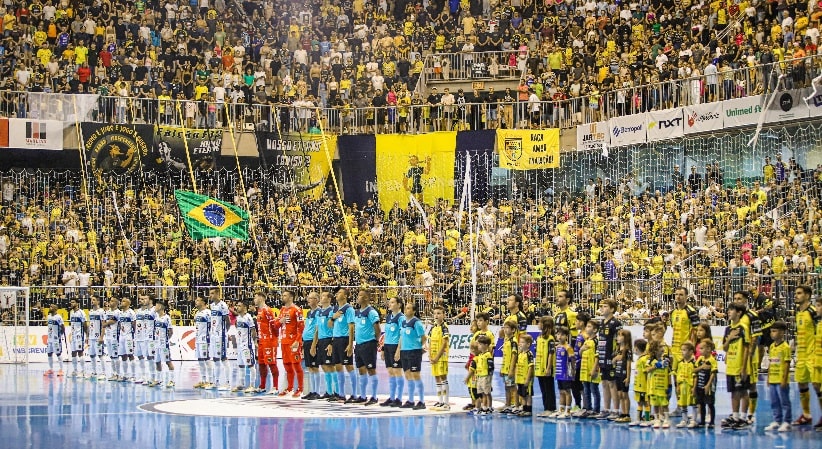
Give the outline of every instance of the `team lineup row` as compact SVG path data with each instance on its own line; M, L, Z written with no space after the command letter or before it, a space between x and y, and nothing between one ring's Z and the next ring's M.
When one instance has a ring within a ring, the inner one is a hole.
M617 306L610 300L601 301L599 321L573 311L568 291L557 292L555 315L541 319L541 334L535 339L525 332L527 322L519 295L510 295L502 333L502 375L507 400L502 412L531 417L532 385L536 379L542 392L543 416L551 418L596 418L659 428L669 428L669 401L675 392L677 411L685 416L677 427L713 426L716 361L709 326L701 326L695 309L687 303L686 290L676 289L676 307L669 319L674 334L670 347L663 340L667 323L646 324L644 339L634 340L613 315ZM282 294L283 305L278 314L267 306L264 294L255 295L256 318L250 315L245 304L236 305L237 365L229 371L227 357L229 314L218 289L211 289L208 305L203 297L196 300L195 341L201 377L196 387L257 394L266 392L267 375L273 375L272 394L368 405L377 404L377 361L381 319L366 288L357 291L358 310L349 304L348 289L336 289L334 306L331 292L309 293L307 314L294 304L294 295L287 291ZM169 359L170 320L161 301L154 305L148 296L139 296L140 308L133 312L128 299L112 299L105 310L94 297L88 319L75 301L71 301L71 353L76 375L78 358L88 346L92 378L103 379L106 366L98 375L97 360L105 353L111 358L111 380L141 381L148 374L148 384L174 386L168 375L174 368ZM775 416L769 430L790 430L791 417L788 386L791 351L785 340L785 323L760 319L748 305L747 292L736 292L729 313L730 322L723 339L728 387L734 414L722 422L724 428L750 427L757 403L756 374L766 351L769 358L768 390ZM434 309L434 323L427 333L413 303L403 305L393 297L387 304L382 355L389 373L390 397L379 405L421 409L426 407L420 373L423 352L428 351L437 388L436 410L450 410L448 376L449 333L442 309ZM796 291L796 373L803 413L793 424L810 425L810 384L822 404L822 325L810 300L812 289L801 285ZM477 314L466 380L476 414L491 414L491 380L494 373L493 343L497 339L488 329L488 316ZM53 367L52 354L60 355L63 339L62 320L53 306L48 317L49 363ZM277 353L280 348L288 380L287 388L278 392ZM630 420L631 402L627 394L633 386L638 419ZM253 365L259 368L259 387L251 384ZM346 397L345 378L350 380L351 395ZM401 400L407 382L408 401ZM326 387L321 395L321 381L324 374ZM554 390L559 387L559 411ZM571 411L572 397L579 410ZM145 372L144 360L148 360L149 373ZM304 392L303 377L310 383ZM814 427L822 431L822 420Z

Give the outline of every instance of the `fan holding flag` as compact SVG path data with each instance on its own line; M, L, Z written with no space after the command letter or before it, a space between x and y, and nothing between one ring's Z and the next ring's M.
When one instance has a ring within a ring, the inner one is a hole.
M248 240L248 232L249 216L248 212L234 205L203 195L188 191L176 190L175 195L181 215L191 238L195 240L217 237L233 238L243 240Z

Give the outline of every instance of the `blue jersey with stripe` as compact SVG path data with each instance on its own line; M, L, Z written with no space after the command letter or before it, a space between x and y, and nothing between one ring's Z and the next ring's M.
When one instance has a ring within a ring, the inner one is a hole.
M396 314L389 312L386 317L384 342L385 345L395 345L399 344L401 331L402 322L404 322L404 315L400 312Z

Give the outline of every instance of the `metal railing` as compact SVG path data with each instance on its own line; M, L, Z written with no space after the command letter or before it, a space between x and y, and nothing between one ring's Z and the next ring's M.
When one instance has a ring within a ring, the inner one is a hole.
M554 94L554 99L545 99L549 91L537 102L516 101L516 92L512 91L512 98L507 102L499 91L495 101L488 100L486 91L481 102L457 101L454 105L427 104L424 95L409 105L390 105L386 107L355 107L349 98L344 98L344 106L323 108L319 103L303 102L296 105L256 103L254 99L239 98L223 102L107 96L100 97L85 119L98 122L165 124L201 128L226 128L233 123L238 130L251 131L256 129L310 132L319 132L320 125L329 132L344 134L357 133L416 133L443 130L462 130L495 128L504 126L510 129L558 127L567 129L582 124L659 109L694 105L750 96L776 89L780 75L784 75L780 88L793 88L811 85L811 81L822 72L822 54L770 64L717 71L717 75L678 78L651 84L633 85L633 80L622 86L586 92L569 98L567 93ZM37 94L38 102L36 106L31 103L28 92L2 91L0 95L0 116L60 120L48 115L49 94ZM448 54L465 68L467 57L488 58L488 53ZM471 74L464 70L455 74L465 77Z
M416 86L409 86L413 90L425 94L431 81L478 81L501 80L519 80L525 72L522 67L528 58L529 51L513 49L506 51L468 52L427 54L424 58L424 67Z

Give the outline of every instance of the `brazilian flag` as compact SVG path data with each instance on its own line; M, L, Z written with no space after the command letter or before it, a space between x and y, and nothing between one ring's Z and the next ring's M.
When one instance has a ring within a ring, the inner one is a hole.
M175 195L181 215L191 237L197 241L205 238L222 237L244 240L248 240L248 231L249 217L248 212L238 207L207 196L181 190L175 190Z

